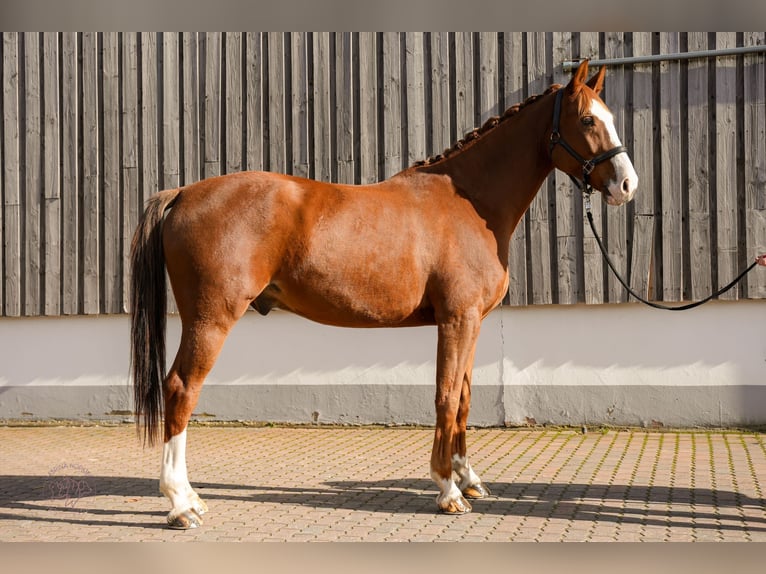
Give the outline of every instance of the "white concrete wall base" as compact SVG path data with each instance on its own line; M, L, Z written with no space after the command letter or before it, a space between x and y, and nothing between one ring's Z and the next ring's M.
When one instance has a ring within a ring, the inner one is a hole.
M766 424L766 303L757 300L728 303L718 302L685 313L668 313L634 305L529 307L496 309L485 321L477 350L470 424L477 426L538 424L696 427L759 426ZM249 420L266 422L376 424L434 424L433 410L436 332L434 328L355 330L321 326L286 313L275 312L265 318L249 312L236 326L206 384L195 414L200 420ZM127 316L0 319L0 419L132 420L132 392L128 383L129 325ZM181 333L178 317L169 318L168 354L171 361Z
M720 428L766 426L766 386L686 387L619 386L615 387L503 386L482 385L475 390L469 424L478 427L542 425L665 428L711 427ZM238 421L306 424L342 424L357 425L376 424L433 426L434 422L433 390L424 386L408 385L305 385L208 385L204 389L193 419L199 421ZM128 387L87 387L5 387L0 397L0 420L26 421L67 420L133 422Z

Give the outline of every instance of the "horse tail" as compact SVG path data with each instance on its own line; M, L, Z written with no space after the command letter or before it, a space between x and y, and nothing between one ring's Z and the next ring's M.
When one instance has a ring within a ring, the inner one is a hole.
M165 342L167 299L164 256L162 241L162 224L164 212L169 209L180 194L180 188L160 192L150 198L132 239L130 256L131 278L130 290L131 310L131 362L137 430L140 434L142 421L144 444L154 445L160 436L160 423L163 411L162 384L166 375L166 362Z

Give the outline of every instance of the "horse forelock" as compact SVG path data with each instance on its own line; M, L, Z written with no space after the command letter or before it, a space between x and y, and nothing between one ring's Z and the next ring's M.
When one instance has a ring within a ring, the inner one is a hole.
M587 114L591 106L591 101L595 100L600 101L600 99L596 93L592 89L586 85L582 85L578 91L572 96L577 106L578 114L581 116Z
M448 158L465 149L466 145L476 141L499 125L504 123L511 118L517 115L519 111L538 101L542 98L563 87L559 84L553 84L541 94L534 95L529 97L522 102L513 105L506 109L502 115L490 117L481 127L474 129L467 133L459 140L446 149L441 153L422 160L415 163L414 166L419 166L430 165ZM586 98L585 106L590 101Z

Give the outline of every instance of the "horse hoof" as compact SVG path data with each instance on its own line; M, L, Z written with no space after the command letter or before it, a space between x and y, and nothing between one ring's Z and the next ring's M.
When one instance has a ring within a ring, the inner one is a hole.
M491 495L490 489L482 483L479 483L467 486L462 492L465 498L470 499L480 499L485 498Z
M463 496L456 499L447 501L446 505L439 504L439 508L442 513L449 515L460 515L470 513L472 509L472 507Z
M170 529L183 530L195 528L201 526L203 522L199 514L195 510L191 508L174 516L173 513L168 515L167 522Z

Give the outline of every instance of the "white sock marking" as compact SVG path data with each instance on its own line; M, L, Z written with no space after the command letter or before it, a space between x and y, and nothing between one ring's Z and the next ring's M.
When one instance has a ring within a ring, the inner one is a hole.
M171 438L163 447L163 456L160 483L160 491L170 499L174 511L181 512L189 509L192 505L191 495L192 490L188 480L185 457L186 443L186 428L181 433Z

